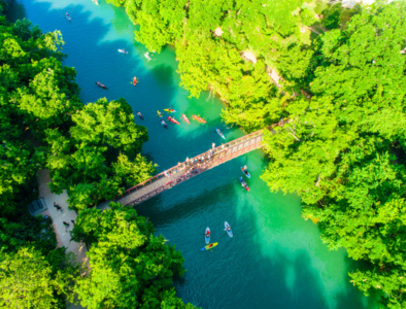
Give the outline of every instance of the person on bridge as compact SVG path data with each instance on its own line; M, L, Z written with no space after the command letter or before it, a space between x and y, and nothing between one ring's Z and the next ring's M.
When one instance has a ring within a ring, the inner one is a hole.
M167 171L164 171L164 175L167 177L169 177L169 175Z

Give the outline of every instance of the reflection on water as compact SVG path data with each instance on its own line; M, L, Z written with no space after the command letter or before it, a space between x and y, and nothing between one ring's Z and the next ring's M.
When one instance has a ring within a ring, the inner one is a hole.
M262 151L258 150L206 172L138 206L137 210L142 215L149 217L156 227L157 233L161 233L182 252L186 260L185 266L188 270L184 279L176 283L178 295L186 301L205 308L326 308L337 309L344 308L364 309L377 307L373 298L367 298L349 284L348 272L359 266L348 259L344 250L331 252L322 244L317 226L301 218L300 199L294 195L272 194L259 177L267 163ZM139 110L145 117L144 122L136 117L136 122L147 127L151 139L144 147L144 152L159 165L160 170L166 169L189 157L210 149L213 142L219 145L222 141L213 128L219 127L229 140L242 136L244 132L224 126L219 116L222 106L221 102L205 93L198 99L190 99L187 92L178 86L180 81L174 53L171 48L164 48L160 54L154 54L150 62L143 56L147 49L133 39L134 26L130 23L122 8L116 8L101 1L99 7L89 0L25 0L21 2L12 1L10 18L26 16L45 31L61 30L65 43L64 50L69 56L64 64L77 68L77 81L82 90L81 99L85 102L92 102L104 96L111 100L124 97L135 110ZM206 126L191 120L190 126L182 122L179 126L168 123L169 129L163 130L156 112L169 107L175 108L178 120L183 112L190 116L198 113L207 120ZM204 243L204 232L207 225L212 230L212 242L220 243L213 251L199 252ZM247 192L240 185L237 177L242 176L240 169L241 165L247 165L253 178L246 180L252 191ZM224 230L224 221L229 221L235 236L231 239ZM94 85L97 79L108 86L109 90L105 91ZM133 76L137 76L139 83L135 88L131 83ZM128 55L119 54L117 50L124 48L129 51ZM67 11L72 18L70 23L64 18Z

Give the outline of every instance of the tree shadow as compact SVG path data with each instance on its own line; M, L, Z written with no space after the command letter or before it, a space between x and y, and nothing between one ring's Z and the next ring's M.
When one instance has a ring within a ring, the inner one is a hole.
M10 0L6 1L7 5L6 10L6 17L9 21L14 22L19 19L27 18L26 17L26 12L24 4L23 4L16 0Z

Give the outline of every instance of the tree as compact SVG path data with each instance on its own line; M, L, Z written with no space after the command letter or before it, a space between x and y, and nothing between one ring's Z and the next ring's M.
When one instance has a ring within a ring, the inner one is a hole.
M54 265L47 261L38 251L26 248L11 254L0 253L0 267L1 271L0 280L0 307L11 308L65 308L65 298L68 293L69 296L69 287L77 274L76 268L72 267L69 260L65 258L64 250L55 252L60 254L58 264L57 259L53 260Z
M179 251L176 251L174 246L166 244L163 236L153 236L154 230L151 224L145 218L138 216L134 209L115 203L109 203L110 209L103 211L94 208L81 211L78 216L72 234L72 239L76 241L83 241L92 246L88 253L90 260L90 267L89 274L78 281L75 287L75 291L78 295L81 305L90 308L112 307L125 308L195 308L191 305L184 305L182 301L174 295L174 290L172 286L174 276L182 276L184 272L182 267L183 259Z

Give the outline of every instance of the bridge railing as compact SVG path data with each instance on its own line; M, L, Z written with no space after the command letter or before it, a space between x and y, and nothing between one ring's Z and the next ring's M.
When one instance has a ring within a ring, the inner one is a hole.
M187 161L182 162L175 166L148 179L130 188L125 191L125 195L127 195L163 178L174 175L184 169L189 165L193 164L195 162L199 162L202 157L206 160L207 158L211 158L214 156L218 155L222 152L227 151L229 147L233 146L240 143L252 138L256 136L262 135L262 129L257 131L249 134L231 141L209 150L196 156L191 158Z
M124 196L125 196L163 178L168 177L170 182L172 176L186 168L190 165L192 165L196 162L199 162L202 156L205 160L209 158L213 158L216 156L220 156L222 152L227 152L228 148L235 145L243 142L252 138L256 136L262 135L263 129L254 132L231 141L209 150L194 157L177 165L146 180L126 190ZM281 126L283 125L283 120L270 126L266 129L270 129L278 125Z

